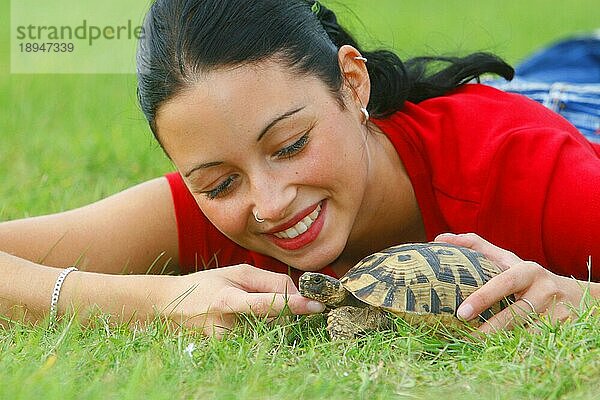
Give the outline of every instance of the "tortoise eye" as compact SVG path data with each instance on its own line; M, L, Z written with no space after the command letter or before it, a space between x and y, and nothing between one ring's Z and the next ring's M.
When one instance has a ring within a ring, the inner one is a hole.
M315 276L313 279L313 283L315 284L319 284L323 283L324 279L322 276Z

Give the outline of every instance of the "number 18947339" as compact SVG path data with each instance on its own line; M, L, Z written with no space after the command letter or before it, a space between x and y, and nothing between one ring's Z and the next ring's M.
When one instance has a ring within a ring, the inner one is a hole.
M75 47L74 43L68 42L26 42L18 44L20 52L25 53L70 53L74 51Z

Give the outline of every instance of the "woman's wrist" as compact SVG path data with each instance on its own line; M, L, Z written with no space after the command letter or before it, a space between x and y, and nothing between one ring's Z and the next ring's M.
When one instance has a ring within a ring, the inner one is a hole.
M79 319L84 321L97 312L111 315L114 322L143 321L151 320L167 306L168 289L178 277L149 275L114 275L77 271L73 271L63 280L56 305L57 317L75 311ZM0 251L0 275L4 277L0 282L0 314L11 320L20 321L39 322L47 318L50 313L52 296L57 280L64 269L44 266Z
M145 322L153 319L160 314L164 303L165 291L169 287L168 282L177 277L153 275L114 275L84 272L72 272L69 280L65 282L58 307L59 313L67 311L76 311L81 320L86 320L96 312L113 316L112 321L117 323L132 322Z
M49 314L52 291L61 270L50 267L46 267L4 252L0 252L0 274L3 278L0 282L0 313L9 320L35 322L42 320Z

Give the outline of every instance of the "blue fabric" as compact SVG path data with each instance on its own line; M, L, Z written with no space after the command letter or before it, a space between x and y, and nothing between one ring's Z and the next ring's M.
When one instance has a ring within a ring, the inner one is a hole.
M597 34L566 39L543 49L533 54L516 67L515 79L510 82L496 80L483 82L505 91L523 94L543 104L567 119L590 141L600 143L600 30Z
M561 41L535 53L516 67L516 76L527 80L550 83L558 82L581 83L600 83L600 33L598 36L578 37Z

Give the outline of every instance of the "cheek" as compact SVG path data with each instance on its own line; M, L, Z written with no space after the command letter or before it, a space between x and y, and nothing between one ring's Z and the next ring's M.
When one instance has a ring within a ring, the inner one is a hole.
M247 216L242 205L234 201L217 201L205 199L200 199L196 198L197 203L203 213L216 228L228 237L235 240L246 233L246 218Z
M332 132L331 134L325 135L316 142L300 174L304 174L316 183L328 183L337 186L341 186L348 190L356 185L360 185L368 168L368 158L365 152L364 144L361 140L361 138L357 138L358 134L344 135L343 132Z

